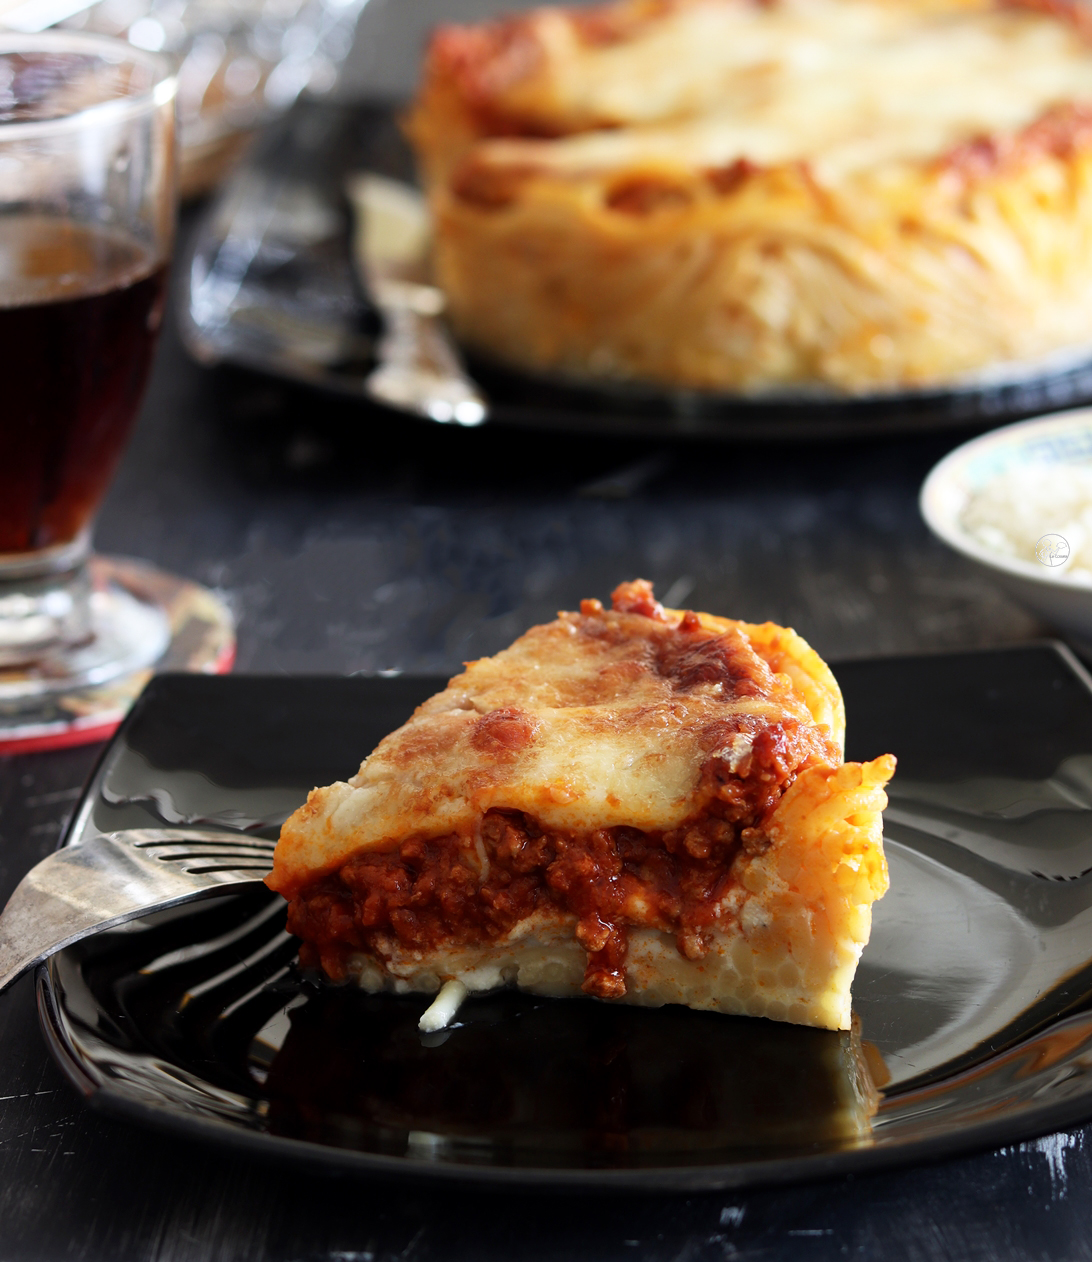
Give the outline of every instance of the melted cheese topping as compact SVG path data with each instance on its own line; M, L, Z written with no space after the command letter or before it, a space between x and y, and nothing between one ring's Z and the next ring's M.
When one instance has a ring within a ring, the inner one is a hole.
M834 179L884 163L935 158L971 136L1021 130L1057 101L1092 101L1092 50L1074 25L1021 10L928 12L921 8L846 0L784 0L775 7L719 4L684 10L655 24L646 33L606 48L590 48L555 32L569 25L560 14L538 28L548 57L549 106L542 115L560 131L581 131L557 140L492 140L478 151L486 161L540 165L557 172L588 173L657 160L717 167L742 159L764 166L807 159L822 178ZM587 127L614 125L621 130L586 131Z
M270 885L288 895L368 847L388 847L404 837L472 836L486 811L501 809L527 812L544 827L582 833L619 826L667 831L700 814L706 804L702 770L711 759L723 758L734 772L747 763L753 734L786 726L831 765L839 762L845 723L840 694L829 669L795 632L768 624L757 626L701 615L694 633L679 630L683 614L669 611L661 618L595 608L532 629L497 656L474 662L376 749L353 779L316 790L283 828ZM733 681L743 672L747 679L742 689ZM698 655L686 658L692 643Z

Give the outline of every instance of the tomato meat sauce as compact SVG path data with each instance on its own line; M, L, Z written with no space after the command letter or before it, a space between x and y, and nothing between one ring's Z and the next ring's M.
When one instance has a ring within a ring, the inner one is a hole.
M577 834L544 828L520 811L491 810L482 817L478 836L406 840L394 849L365 851L301 891L290 903L287 928L303 940L300 959L305 966L320 966L335 981L347 976L349 955L363 952L381 962L396 949L423 951L479 945L503 939L516 925L538 911L575 918L575 937L588 954L583 990L602 999L624 996L628 930L633 927L653 928L674 935L680 953L696 961L709 951L709 933L735 883L730 869L739 851L760 852L767 844L761 824L810 750L809 733L790 721L747 734L745 721L735 726L750 742L746 779L738 777L719 756L710 757L703 771L710 793L706 815L677 829L654 834L623 826Z

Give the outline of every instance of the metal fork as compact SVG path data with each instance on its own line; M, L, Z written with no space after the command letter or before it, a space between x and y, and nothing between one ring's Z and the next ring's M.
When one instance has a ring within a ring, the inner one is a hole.
M271 869L274 840L202 829L153 829L143 828L100 834L55 852L33 868L17 887L0 916L0 992L13 983L21 974L59 950L91 934L170 907L260 882Z

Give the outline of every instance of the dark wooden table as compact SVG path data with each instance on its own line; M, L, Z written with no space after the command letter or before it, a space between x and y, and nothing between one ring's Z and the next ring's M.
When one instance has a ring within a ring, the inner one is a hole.
M417 424L232 372L197 369L168 330L139 427L98 524L100 550L140 556L226 593L240 624L238 670L267 672L450 671L465 659L496 650L531 623L640 574L677 602L750 619L791 623L830 659L1019 641L1044 633L1041 626L929 537L916 511L916 492L927 469L964 435L810 447L674 447ZM524 1196L317 1177L254 1162L99 1116L84 1105L51 1062L38 1032L31 980L0 996L0 1262L241 1260L361 1262L494 1259L700 1260L733 1258L1068 1259L1092 1257L1092 1146L1083 1130L935 1166L805 1186L696 1197ZM0 760L0 899L55 844L98 751L88 748Z

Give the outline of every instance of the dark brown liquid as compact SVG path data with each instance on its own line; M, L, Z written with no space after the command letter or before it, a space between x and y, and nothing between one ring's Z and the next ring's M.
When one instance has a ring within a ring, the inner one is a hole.
M90 521L115 469L141 401L163 310L166 269L145 247L125 236L42 216L0 217L0 553L25 552L68 542Z

